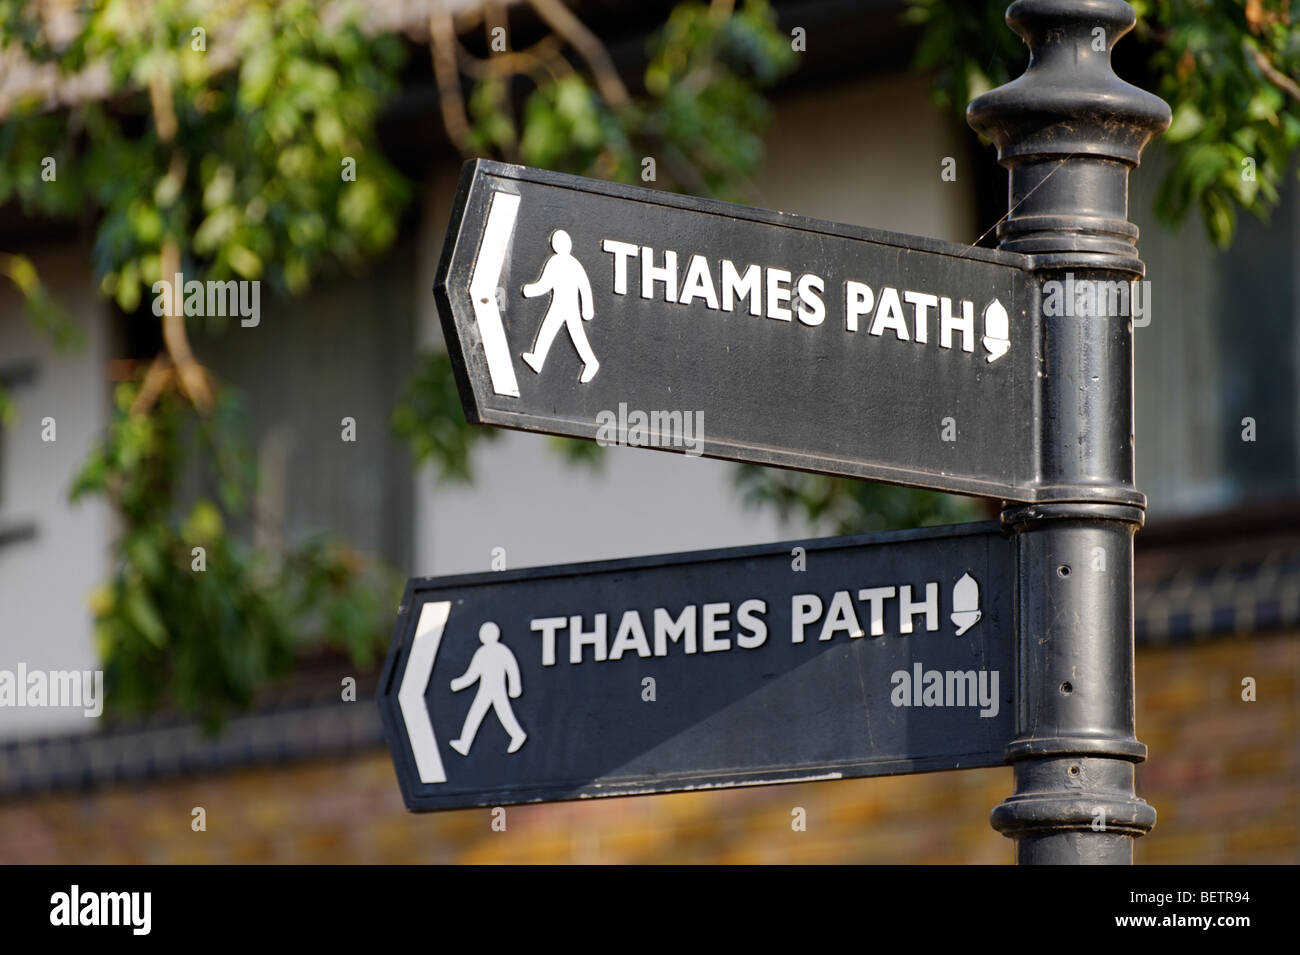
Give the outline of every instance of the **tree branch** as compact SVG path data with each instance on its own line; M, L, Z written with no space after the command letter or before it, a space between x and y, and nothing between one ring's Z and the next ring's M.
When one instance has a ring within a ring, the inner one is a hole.
M630 97L607 52L596 36L566 7L558 0L527 0L547 24L578 51L591 69L598 89L605 100L614 110L620 110L629 103Z
M181 389L201 412L207 413L213 405L213 394L206 370L194 357L186 332L182 301L183 289L173 287L161 322L165 347ZM149 92L156 130L162 143L171 144L177 131L177 119L174 111L171 82L166 74L159 70L150 77ZM175 237L165 238L160 253L160 279L172 284L180 271L180 247ZM157 399L156 391L170 380L156 377L151 381L147 372L146 383L151 385L150 391L143 387L132 408L147 411ZM184 181L188 167L180 152L173 149L168 175L176 179L179 187ZM156 362L150 369L151 373L160 365Z
M171 386L173 378L173 370L171 362L165 353L159 353L150 364L143 379L139 390L130 408L130 414L148 414L160 396Z
M149 79L148 89L150 102L159 139L163 142L170 142L176 134L178 126L172 99L172 90L170 82L162 70L158 69L153 72Z
M430 48L436 82L438 87L444 127L453 144L463 153L471 152L471 139L465 104L460 86L460 77L456 60L456 32L451 16L441 6L431 13L429 25L431 43Z
M496 54L485 60L471 55L460 43L456 45L457 62L461 71L475 79L498 78L513 74L525 74L536 77L537 69L544 69L555 79L572 70L560 54L561 41L556 35L550 35L527 49Z
M1267 79L1284 92L1300 103L1300 85L1293 79L1275 67L1264 52L1256 47L1247 40L1243 40L1243 44L1257 66Z
M490 51L494 32L500 29L503 35L508 35L506 14L500 5L492 0L486 0L483 7L484 21L484 30L487 36ZM512 140L517 144L519 137L518 130L508 87L503 89L497 103L500 112L507 120L512 131ZM494 58L498 54L494 54L489 59ZM508 49L504 55L509 55Z
M167 308L163 317L162 330L167 353L174 365L181 388L200 411L208 412L214 401L206 370L194 357L186 333L183 306L179 307L183 293L181 288L173 288ZM179 247L175 239L167 239L163 245L160 259L161 265L160 271L165 281L172 282L174 276L180 272L180 258Z

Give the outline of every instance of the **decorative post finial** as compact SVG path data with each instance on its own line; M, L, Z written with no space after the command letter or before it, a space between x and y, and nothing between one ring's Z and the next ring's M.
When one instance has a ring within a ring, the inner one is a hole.
M1022 76L973 100L967 110L968 124L997 144L1000 162L1011 171L1009 217L998 229L1001 248L1035 256L1036 267L1099 267L1143 274L1136 250L1137 228L1127 221L1127 178L1150 140L1170 125L1170 109L1161 99L1120 79L1111 69L1112 46L1137 22L1133 9L1124 0L1017 0L1007 11L1006 20L1030 48L1030 62Z

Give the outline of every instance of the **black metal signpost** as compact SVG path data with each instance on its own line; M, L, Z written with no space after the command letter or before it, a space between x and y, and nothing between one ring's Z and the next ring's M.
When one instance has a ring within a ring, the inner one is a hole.
M382 681L381 705L407 807L427 809L866 776L1001 764L1014 722L1014 560L1010 535L993 523L410 582L404 599L395 646Z
M380 707L407 808L428 809L1014 764L1016 791L991 816L1025 863L1131 863L1133 839L1152 827L1156 812L1134 794L1133 764L1146 756L1133 724L1132 541L1146 503L1133 484L1132 319L1125 309L1045 309L1047 283L1110 300L1144 272L1127 212L1127 178L1147 142L1170 122L1166 104L1113 75L1109 51L1135 20L1122 0L1017 0L1007 18L1031 49L1025 75L971 103L968 121L995 142L1010 174L1010 205L995 252L482 161L466 166L434 288L467 415L472 421L994 497L1005 502L1002 523L410 582L380 686Z

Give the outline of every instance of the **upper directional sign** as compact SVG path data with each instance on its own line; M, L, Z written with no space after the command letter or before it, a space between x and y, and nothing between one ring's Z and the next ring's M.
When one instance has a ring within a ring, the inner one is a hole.
M468 418L476 422L920 486L1024 502L1034 501L1038 456L1033 413L1039 350L1025 257L484 161L466 164L434 288Z
M997 765L1014 733L1014 543L997 524L973 524L876 535L409 582L377 694L406 807L418 810L862 776Z

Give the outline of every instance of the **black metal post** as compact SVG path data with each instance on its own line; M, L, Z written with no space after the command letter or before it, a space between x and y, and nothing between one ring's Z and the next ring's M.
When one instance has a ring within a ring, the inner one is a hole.
M1134 486L1132 322L1129 298L1116 296L1145 272L1136 250L1137 228L1127 220L1128 177L1146 144L1170 123L1165 102L1117 78L1110 64L1110 49L1135 24L1134 10L1121 0L1017 0L1007 11L1007 21L1030 47L1030 66L1018 79L973 100L967 112L971 126L997 143L1000 161L1010 171L1010 212L999 228L1000 247L1032 256L1040 290L1037 306L1043 344L1035 419L1039 422L1041 504L1005 508L1001 519L1017 536L1020 562L1017 737L1006 750L1015 772L1015 792L991 813L993 828L1016 840L1020 864L1129 864L1133 840L1155 825L1156 810L1134 794L1134 767L1147 751L1134 735L1132 537L1143 521L1145 498ZM1091 299L1081 293L1093 282Z

